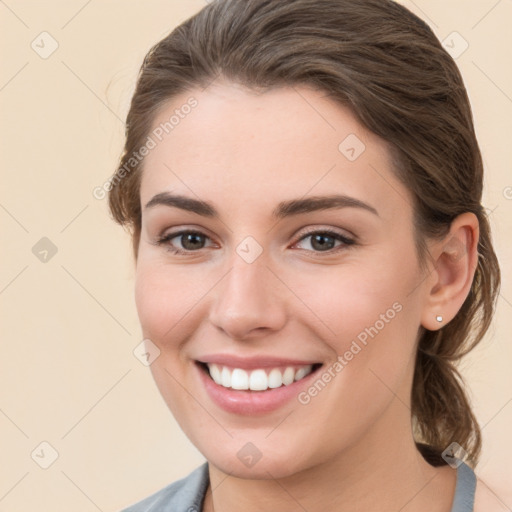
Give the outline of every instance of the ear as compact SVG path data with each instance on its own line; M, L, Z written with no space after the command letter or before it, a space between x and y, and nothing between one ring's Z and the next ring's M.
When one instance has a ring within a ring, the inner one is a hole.
M436 330L444 326L454 318L468 295L471 287L478 262L478 255L479 225L478 218L472 212L467 212L458 216L453 220L448 233L442 241L436 241L429 245L429 251L432 258L433 267L425 282L425 301L420 324L428 330ZM442 317L442 321L437 320L438 315Z

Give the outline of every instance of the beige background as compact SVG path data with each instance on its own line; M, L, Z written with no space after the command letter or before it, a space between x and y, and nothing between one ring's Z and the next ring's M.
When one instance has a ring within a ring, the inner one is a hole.
M2 182L0 209L3 263L0 268L0 303L2 314L2 355L0 366L0 511L117 511L192 471L204 459L184 436L161 399L149 371L131 352L142 340L133 298L133 268L128 236L108 218L106 201L93 198L93 188L103 184L114 171L122 144L123 124L137 71L148 48L204 5L204 0L131 1L67 0L0 1L2 61L0 80ZM487 174L484 203L488 208L504 276L495 323L485 342L467 358L461 370L467 380L484 437L484 451L477 472L496 496L502 510L512 509L510 485L512 470L512 346L510 337L512 312L512 285L510 280L512 217L512 30L512 3L508 0L413 1L402 2L430 24L441 41L456 30L470 46L457 59L470 96ZM58 252L45 255L44 236L51 240ZM52 462L52 449L41 442L49 443L59 456L46 470L39 466ZM54 39L59 48L45 59L39 55L49 52Z

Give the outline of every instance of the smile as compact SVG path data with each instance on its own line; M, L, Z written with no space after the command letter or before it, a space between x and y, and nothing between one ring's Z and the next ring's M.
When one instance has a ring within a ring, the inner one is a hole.
M232 368L223 365L211 363L206 363L209 374L215 383L226 388L238 390L265 391L283 386L287 386L308 376L314 369L315 365L310 364L295 367L293 366L248 370L240 368Z
M292 402L316 375L324 364L311 359L291 359L286 357L260 354L250 357L243 357L233 354L219 354L202 355L201 360L194 360L200 387L205 391L207 397L217 406L229 413L240 415L258 415L270 413L279 409Z

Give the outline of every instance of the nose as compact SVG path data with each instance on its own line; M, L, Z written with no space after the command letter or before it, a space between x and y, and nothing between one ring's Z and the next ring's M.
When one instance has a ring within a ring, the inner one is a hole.
M214 325L232 339L243 340L267 336L271 333L280 330L286 322L286 292L284 285L267 266L266 261L262 256L252 263L248 263L235 253L232 259L232 264L229 271L212 291L215 298L211 306L209 318Z

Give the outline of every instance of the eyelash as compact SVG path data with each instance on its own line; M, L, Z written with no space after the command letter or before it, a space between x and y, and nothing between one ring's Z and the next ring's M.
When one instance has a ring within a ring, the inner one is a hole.
M342 242L342 245L335 248L324 251L317 251L305 249L301 249L321 255L324 254L331 255L340 251L348 249L357 244L355 240L342 235L335 231L327 229L321 230L316 229L303 233L301 237L293 244L295 245L310 236L319 234L323 235L327 235L337 240ZM177 232L169 233L156 239L156 245L160 246L164 245L168 245L167 250L173 254L180 255L189 255L200 251L202 249L194 250L184 250L171 246L169 242L174 238L178 237L181 235L190 234L207 237L204 233L194 230L182 230Z

